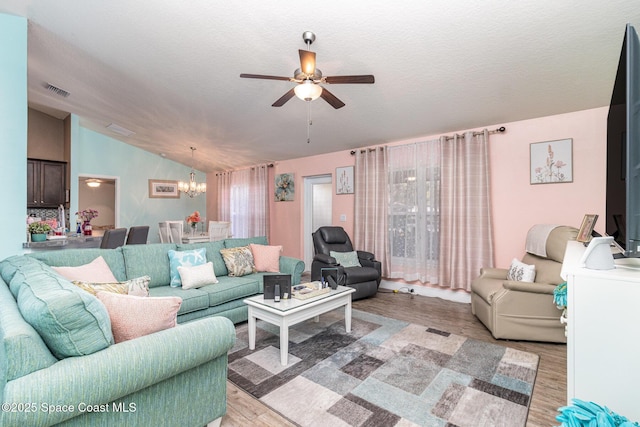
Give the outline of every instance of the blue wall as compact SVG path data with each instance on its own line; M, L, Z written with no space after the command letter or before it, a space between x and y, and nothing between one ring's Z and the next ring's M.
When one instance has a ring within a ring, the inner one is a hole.
M195 210L199 211L202 217L206 217L206 194L191 198L183 195L178 199L167 199L149 198L148 180L153 179L183 181L189 179L190 167L181 164L132 146L115 139L79 126L77 117L72 116L71 125L71 197L70 212L76 213L78 204L78 175L93 175L119 177L119 227L129 227L137 225L150 225L149 242L158 242L158 222L165 220L177 220L184 219ZM206 182L206 174L195 170L197 182ZM75 218L72 214L70 222L75 223Z
M26 167L27 143L27 22L25 18L0 14L0 181L7 186L3 192L0 213L0 260L22 251L22 243L26 241Z
M76 212L78 204L78 175L101 175L118 177L120 185L119 226L150 225L149 242L159 242L157 222L164 220L183 219L195 210L200 210L201 216L206 217L206 194L192 199L182 196L178 199L149 199L148 194L148 179L187 180L190 171L189 167L163 158L80 126L78 117L71 116L70 212ZM28 117L27 92L27 22L25 18L0 14L0 107L0 182L8 184L8 190L4 191L0 213L0 260L12 255L22 253L22 243L26 241L26 168ZM206 174L196 170L197 181L206 182ZM71 215L71 222L75 224L75 217Z

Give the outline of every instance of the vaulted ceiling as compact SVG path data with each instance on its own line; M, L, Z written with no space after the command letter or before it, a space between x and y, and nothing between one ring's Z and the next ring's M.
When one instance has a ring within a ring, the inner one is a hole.
M315 4L252 0L233 2L209 1L2 0L0 12L28 17L28 98L31 107L60 118L73 112L82 126L191 166L190 146L197 147L195 167L203 171L227 170L262 163L351 149L419 136L457 131L608 105L626 22L640 27L640 8L637 0L551 0L423 1L325 1ZM373 74L376 84L336 84L324 86L347 105L337 110L321 99L311 102L311 141L307 143L308 104L294 97L280 108L270 105L296 84L288 81L240 79L241 72L290 77L300 65L297 49L305 49L302 32L313 31L318 38L310 47L317 55L317 67L326 75ZM105 127L113 123L136 133L126 138ZM66 99L46 89L47 82L71 93Z

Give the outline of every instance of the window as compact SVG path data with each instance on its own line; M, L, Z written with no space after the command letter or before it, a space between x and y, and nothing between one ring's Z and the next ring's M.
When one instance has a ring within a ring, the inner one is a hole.
M438 141L434 141L389 148L389 236L391 259L390 271L391 278L400 278L411 281L437 282L439 251L439 200L440 174Z
M236 237L268 236L268 188L267 184L268 172L266 164L247 169L217 174L218 182L218 220L231 221L231 234Z

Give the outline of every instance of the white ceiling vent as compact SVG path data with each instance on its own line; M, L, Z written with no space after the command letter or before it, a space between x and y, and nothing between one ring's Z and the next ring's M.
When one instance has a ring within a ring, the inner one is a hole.
M127 137L131 136L135 134L136 133L132 131L113 123L110 124L105 127L110 130L123 136Z
M69 92L65 90L55 86L49 83L46 83L46 89L51 92L57 95L65 98L69 96L70 94Z

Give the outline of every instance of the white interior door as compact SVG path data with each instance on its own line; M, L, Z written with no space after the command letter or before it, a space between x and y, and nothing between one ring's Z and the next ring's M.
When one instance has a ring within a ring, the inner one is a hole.
M304 253L305 271L310 271L314 252L312 238L311 234L321 226L328 226L332 225L332 205L333 187L331 175L321 175L319 176L304 177L304 192L305 196L304 201Z

